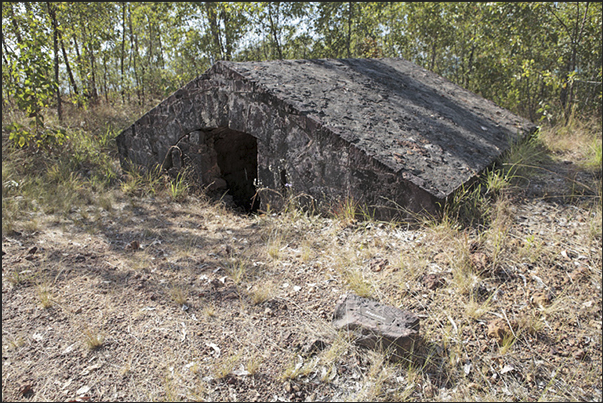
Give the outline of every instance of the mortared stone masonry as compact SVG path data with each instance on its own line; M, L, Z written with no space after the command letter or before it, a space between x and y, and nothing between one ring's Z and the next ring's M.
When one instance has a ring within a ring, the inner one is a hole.
M289 60L257 62L217 62L205 73L178 90L121 133L117 141L122 167L127 170L134 165L152 169L158 166L174 174L188 166L200 186L222 193L228 192L237 204L249 209L281 206L287 194L299 195L302 202L324 208L344 199L351 199L367 207L378 218L387 219L413 212L434 213L449 196L491 164L509 147L535 130L536 126L487 100L401 58L343 59Z

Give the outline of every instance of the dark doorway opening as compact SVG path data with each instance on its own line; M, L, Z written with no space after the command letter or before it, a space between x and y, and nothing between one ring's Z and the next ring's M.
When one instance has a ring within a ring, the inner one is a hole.
M229 128L218 128L213 131L214 139L214 149L217 154L217 161L222 177L227 184L228 188L228 192L232 197L234 203L238 206L243 208L248 212L255 212L259 207L260 201L254 184L257 178L257 139L249 134L228 129Z

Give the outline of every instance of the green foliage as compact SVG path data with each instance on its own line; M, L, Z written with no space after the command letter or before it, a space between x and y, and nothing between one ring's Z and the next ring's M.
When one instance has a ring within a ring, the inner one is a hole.
M32 32L31 37L25 36L21 42L17 44L18 50L18 55L11 60L10 71L12 84L9 88L9 94L16 102L18 108L26 113L28 117L34 118L37 126L42 126L43 122L43 118L41 115L42 109L48 106L53 95L57 84L52 81L49 73L51 70L51 59L47 52L44 51L43 46L46 40L43 36L35 33L37 24L35 20L29 21Z
M442 212L441 221L452 225L452 227L465 226L469 226L482 223L488 218L489 210L489 206L488 201L481 183L475 183L468 185L464 184L451 195L449 200L444 206Z
M155 195L161 189L162 179L161 171L159 166L152 170L145 170L137 168L133 168L129 170L124 181L121 182L121 190L125 193L132 196L142 196Z
M189 186L186 180L186 173L179 172L174 180L170 181L169 186L169 193L171 197L174 201L180 201L184 199L188 193Z
M63 99L82 107L103 102L136 102L140 105L157 102L220 60L252 60L359 57L403 57L448 78L452 81L534 121L546 120L553 124L561 118L566 123L572 114L601 116L602 90L602 9L600 3L550 3L510 2L504 3L322 2L207 2L189 3L103 2L53 3L54 20L44 2L2 2L3 28L3 105L21 109L33 121L18 130L13 128L13 143L24 146L38 140L61 143L59 132L47 131L43 111L57 101L57 88ZM53 76L53 59L59 62L59 80ZM54 32L58 38L58 50L54 46Z
M603 162L602 142L600 138L594 138L591 145L589 147L587 166L595 169L601 171Z
M5 16L8 24L10 18L16 39L11 48L3 41L4 48L7 58L3 60L3 103L5 103L4 95L12 100L18 109L24 112L28 121L26 125L14 122L8 125L9 138L17 147L25 147L33 145L50 149L63 143L66 138L64 131L45 128L43 112L50 104L56 91L58 84L51 76L52 66L52 60L46 49L49 39L44 29L45 21L41 15L41 11L35 7L23 7L20 14L16 15L12 4L3 4L3 37L5 30Z
M509 174L510 173L495 169L490 169L486 171L485 176L486 193L489 193L497 195L510 186L510 178Z
M11 140L15 146L22 148L34 145L39 148L44 148L48 150L52 150L59 146L63 145L68 138L65 131L61 129L53 129L45 127L39 118L37 117L29 122L29 127L13 122L7 125L7 130L9 133L9 140Z
M535 132L529 139L513 144L507 152L502 157L502 174L509 180L523 180L528 178L533 175L537 165L544 161L545 155L542 143L539 137L539 132Z
M309 38L300 32L302 24L307 24L313 7L310 3L300 2L256 2L249 5L245 10L250 26L250 30L256 39L242 51L236 60L289 59L299 57L305 58L309 52Z

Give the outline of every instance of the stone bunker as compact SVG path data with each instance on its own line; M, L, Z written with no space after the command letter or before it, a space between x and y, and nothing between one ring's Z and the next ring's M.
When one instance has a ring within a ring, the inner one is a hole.
M287 60L259 62L217 62L205 73L178 90L117 136L121 164L125 171L135 166L151 169L159 166L174 175L187 167L199 185L209 190L230 195L236 204L250 210L282 206L288 196L296 195L301 203L326 210L345 200L352 200L382 220L422 212L435 213L448 197L490 165L509 147L535 130L536 126L487 100L401 58L343 59Z

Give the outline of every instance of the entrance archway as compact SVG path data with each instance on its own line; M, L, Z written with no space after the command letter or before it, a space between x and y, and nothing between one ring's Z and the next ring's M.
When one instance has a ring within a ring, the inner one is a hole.
M257 178L258 167L257 160L257 139L251 135L226 128L217 128L212 131L214 142L213 146L217 156L217 162L222 177L227 184L228 192L233 198L234 203L249 212L257 211L259 205L259 196L256 195L256 189L254 184Z

